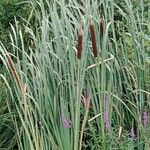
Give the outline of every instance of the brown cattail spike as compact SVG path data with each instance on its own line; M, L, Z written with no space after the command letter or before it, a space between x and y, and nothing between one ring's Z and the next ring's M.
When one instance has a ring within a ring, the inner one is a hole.
M78 35L78 39L76 47L77 51L77 58L80 59L81 59L82 53L82 46L83 36L82 29L82 25L81 25Z
M12 72L16 72L16 70L13 60L12 60L10 55L9 54L5 55L7 56L7 60L9 67L10 68Z
M23 93L23 85L18 74L14 63L13 60L12 60L10 55L8 54L6 55L8 66L12 74L16 81L19 88L21 92L22 95Z
M105 26L104 21L102 18L100 21L100 38L103 38L104 37L104 33L105 31L104 30Z
M97 57L97 49L96 38L94 24L92 22L91 17L89 21L90 23L89 29L90 28L91 39L93 52L94 57Z

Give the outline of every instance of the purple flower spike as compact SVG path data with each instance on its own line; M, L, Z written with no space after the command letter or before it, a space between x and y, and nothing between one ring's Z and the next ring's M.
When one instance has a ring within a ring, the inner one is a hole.
M104 119L105 127L109 132L111 130L110 126L109 115L108 111L105 111L104 114Z
M132 126L131 131L129 134L132 139L135 139L136 135L135 134L134 128Z
M70 122L64 115L62 112L61 117L61 121L63 125L64 128L70 128L71 127Z
M148 122L148 115L147 111L144 111L143 114L143 124L146 129Z
M104 122L106 130L110 131L111 129L110 121L109 114L109 100L107 95L105 96L104 107L104 117L103 115L104 119Z

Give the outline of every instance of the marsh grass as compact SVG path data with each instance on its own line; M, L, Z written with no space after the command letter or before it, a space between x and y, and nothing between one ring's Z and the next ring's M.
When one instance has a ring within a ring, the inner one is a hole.
M85 149L134 149L135 147L141 150L150 146L147 140L149 136L149 122L146 128L143 127L142 114L146 107L149 114L149 102L150 90L147 81L150 73L149 68L149 58L147 49L145 47L144 9L142 2L139 5L138 9L135 11L130 0L124 0L125 4L124 9L120 8L113 0L92 1L85 1L83 7L75 1L70 1L66 4L63 0L51 2L41 0L37 2L33 1L28 3L32 5L31 16L33 12L38 23L36 29L30 28L30 15L29 20L25 21L24 28L20 28L17 21L10 34L11 44L13 51L12 55L8 52L1 43L1 58L8 73L9 77L2 73L0 76L6 86L10 96L6 106L7 106L11 122L14 128L16 135L15 141L18 149L27 150L46 150L53 149L72 150ZM77 59L78 48L76 49L78 34L78 30L81 24L82 19L82 54ZM91 17L95 33L94 41L97 47L96 53L92 52L92 41L89 28L90 24L89 17ZM83 104L83 90L87 88L90 92L90 104L87 110ZM111 128L107 131L104 115L106 113L105 104L106 97L108 98L109 104L107 112L107 120ZM129 133L133 126L135 133L135 139L131 138ZM117 11L122 21L116 20L114 15ZM27 46L24 41L24 33L29 37ZM101 23L102 17L104 21L104 25L103 29L104 33L100 34L102 30ZM85 10L82 16L81 9ZM13 115L14 108L16 115Z

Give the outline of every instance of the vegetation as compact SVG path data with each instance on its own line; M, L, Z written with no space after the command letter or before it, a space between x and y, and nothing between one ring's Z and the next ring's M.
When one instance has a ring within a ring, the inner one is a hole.
M62 0L48 1L39 0L38 2L33 0L25 3L20 3L20 5L26 4L29 14L25 15L24 19L14 18L8 28L3 26L4 32L2 35L10 36L9 42L4 40L1 35L0 58L2 63L0 71L0 120L0 149L15 150L79 150L83 149L100 150L118 149L123 150L149 150L150 146L150 124L149 120L150 96L150 49L149 32L150 34L149 2L125 0L123 1L105 0L85 1L78 2L74 0L66 1ZM11 43L8 47L7 43Z
M0 39L5 45L6 43L5 47L6 46L8 45L9 37L9 31L11 30L10 25L11 24L15 25L14 24L14 18L17 18L17 21L21 23L23 18L26 19L28 18L29 13L28 9L29 9L28 5L23 3L21 4L18 3L21 1L17 0L1 0L0 3Z

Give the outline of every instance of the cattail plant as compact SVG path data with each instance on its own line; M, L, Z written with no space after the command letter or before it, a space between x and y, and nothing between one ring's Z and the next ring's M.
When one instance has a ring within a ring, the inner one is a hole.
M81 22L80 28L78 32L78 38L76 47L77 51L77 58L80 59L81 59L82 53L82 47L83 37L82 24Z
M98 51L97 53L98 49L97 51L96 37L94 25L91 18L89 18L89 27L91 36L92 48L94 57L97 57L97 55Z

